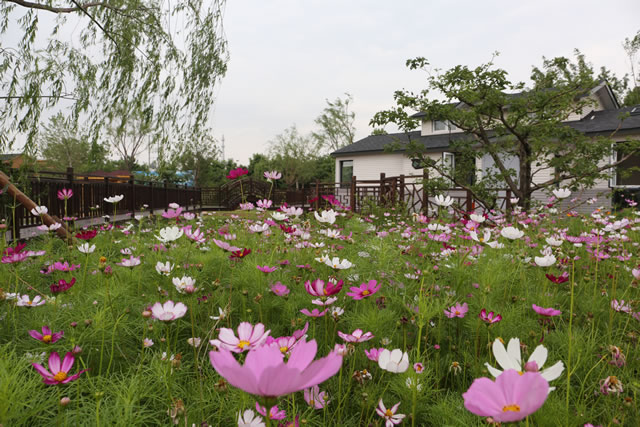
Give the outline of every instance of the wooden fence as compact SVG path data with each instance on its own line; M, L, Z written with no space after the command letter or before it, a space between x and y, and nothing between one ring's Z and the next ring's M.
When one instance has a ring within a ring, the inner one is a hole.
M317 182L308 187L295 190L272 189L271 184L264 181L251 178L231 181L219 187L196 188L164 182L140 181L131 176L125 177L109 177L87 174L75 174L71 168L64 173L56 172L42 172L27 174L25 179L15 181L37 204L46 206L51 214L61 219L66 216L81 220L113 214L113 205L103 201L105 197L121 194L125 197L117 206L118 213L165 210L171 202L196 209L227 210L237 209L243 198L253 203L261 199L272 199L274 208L285 204L315 209L330 205L330 200L356 212L363 212L370 206L403 207L408 213L419 212L430 217L438 211L434 194L428 194L424 183L427 177L423 175L404 175L388 177L382 172L378 180L359 180L354 176L349 183L325 183ZM445 192L453 199L457 210L468 212L481 212L489 208L506 211L511 209L509 190L497 189L495 206L480 206L474 198L471 192L457 188L451 188ZM37 226L40 220L18 204L15 208L15 230ZM68 200L65 214L65 203L57 197L58 190L72 189L74 195ZM13 214L5 194L3 216L13 224Z

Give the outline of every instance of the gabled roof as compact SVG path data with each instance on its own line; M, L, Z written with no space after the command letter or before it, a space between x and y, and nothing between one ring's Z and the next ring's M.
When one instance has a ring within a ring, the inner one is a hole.
M420 131L412 131L407 133L396 133L381 135L371 135L331 153L332 156L337 156L383 152L386 146L393 143L405 144L412 140L423 144L428 151L446 151L452 141L470 138L466 133L458 132L422 136ZM566 122L567 125L587 135L609 134L616 130L620 134L636 133L640 135L640 105L628 107L612 110L593 111L580 120ZM631 114L626 119L621 119L626 113ZM403 151L400 147L399 151Z
M380 135L371 135L356 142L331 153L332 156L348 155L353 154L364 154L384 151L386 146L394 143L407 144L409 140L418 142L423 144L427 150L436 151L442 151L450 146L450 140L456 140L469 138L468 134L460 133L456 133L421 136L419 131L412 131L407 133L405 132ZM404 151L400 149L397 151Z

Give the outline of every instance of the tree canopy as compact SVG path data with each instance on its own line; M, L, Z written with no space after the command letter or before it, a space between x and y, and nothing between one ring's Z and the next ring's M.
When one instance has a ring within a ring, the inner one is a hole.
M179 148L177 142L191 140L207 133L207 125L217 83L226 72L228 59L227 46L222 30L223 0L178 0L170 2L158 0L117 0L105 2L70 0L6 0L0 3L0 33L4 40L0 48L0 123L3 129L0 135L0 151L10 147L17 139L25 142L27 149L34 146L41 122L52 111L61 111L72 124L82 120L91 124L92 138L97 140L104 126L116 121L115 129L125 133L128 113L149 117L150 127L147 131L155 144Z

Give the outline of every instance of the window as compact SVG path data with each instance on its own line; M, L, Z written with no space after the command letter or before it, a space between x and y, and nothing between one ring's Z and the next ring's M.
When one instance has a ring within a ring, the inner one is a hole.
M640 155L636 154L630 157L617 166L611 178L610 183L611 187L640 187ZM616 162L623 158L624 154L614 150L612 154L612 162Z
M447 152L443 152L442 155L442 160L443 166L446 172L450 175L456 174L455 173L455 154L453 153ZM455 186L454 185L452 180L448 180L451 187Z
M476 178L476 161L475 156L471 153L462 153L442 152L442 163L444 167L448 172L449 175L454 175L457 181L466 185L474 185ZM455 187L453 181L449 180L451 187Z
M340 181L342 187L347 186L351 183L353 175L353 160L345 160L340 162Z
M448 121L434 120L433 122L432 120L433 131L435 132L444 131L448 131L457 130L458 128L454 125L452 124Z

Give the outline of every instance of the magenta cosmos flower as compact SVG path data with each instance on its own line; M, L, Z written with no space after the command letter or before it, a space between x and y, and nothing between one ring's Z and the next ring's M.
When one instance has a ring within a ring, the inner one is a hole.
M476 379L466 393L463 394L465 408L476 415L484 417L491 417L498 422L511 422L521 420L538 410L544 403L548 395L549 384L539 373L527 372L521 375L515 370L506 370L494 381L485 377Z
M70 199L73 195L73 191L70 189L65 188L61 190L60 189L57 193L57 196L59 200L66 200Z
M327 313L328 309L326 309L320 312L317 308L315 308L311 311L305 308L305 309L300 310L301 313L307 316L312 317L322 317Z
M289 295L290 291L287 286L281 283L282 282L277 282L270 287L271 291L278 296L284 296Z
M62 338L64 334L63 330L56 333L52 333L51 329L47 326L42 326L42 334L36 330L30 330L29 335L35 339L48 344L57 342L61 338Z
M445 308L444 313L448 318L460 317L458 318L464 318L465 316L468 311L468 304L466 303L462 304L458 303L456 305L452 306L447 310Z
M304 286L309 295L317 297L326 297L334 295L340 292L342 288L343 284L343 280L337 281L330 279L325 283L323 280L317 279L312 282L308 281L305 282Z
M337 332L340 337L347 342L353 342L357 343L367 341L375 337L371 332L364 333L362 329L356 329L352 334L346 334L340 331Z
M248 174L250 172L246 169L241 167L238 167L238 168L230 170L229 174L226 177L229 179L236 179L240 177Z
M257 348L263 345L269 336L270 330L265 332L265 328L263 324L259 323L254 326L248 322L242 322L238 327L238 337L236 337L233 330L228 328L221 328L218 338L210 341L210 344L222 350L227 350L232 352L239 353Z
M532 304L532 307L535 312L543 316L550 317L557 316L561 314L562 312L558 310L551 308L545 308L535 305L537 304Z
M278 267L271 267L267 265L262 266L258 265L256 265L256 268L262 272L267 273L271 273L277 270Z
M75 358L71 352L67 352L62 363L57 352L52 352L49 357L48 362L49 371L38 363L32 363L33 366L43 378L43 383L50 385L64 384L73 381L86 371L86 369L81 371L76 374L69 376L69 372L73 366Z
M486 309L484 307L479 314L479 318L483 321L489 324L497 323L498 322L502 320L502 316L500 314L496 314L492 311L488 313Z
M249 351L243 365L238 364L231 351L224 349L209 352L210 361L215 370L232 385L248 393L259 396L276 397L290 394L321 383L333 376L339 371L342 363L342 357L333 351L323 358L313 361L317 351L317 345L315 339L308 342L303 339L296 344L286 362L283 353L275 346L262 346Z
M381 286L376 280L371 280L367 283L363 283L358 287L351 287L349 292L345 295L351 296L355 300L360 300L367 297L377 293Z
M369 360L371 360L375 362L378 362L379 357L384 348L373 348L369 350L364 350L365 354Z
M155 319L163 321L170 321L175 320L184 316L187 310L187 306L181 302L175 303L170 300L162 304L160 302L156 302L151 308L152 316Z

